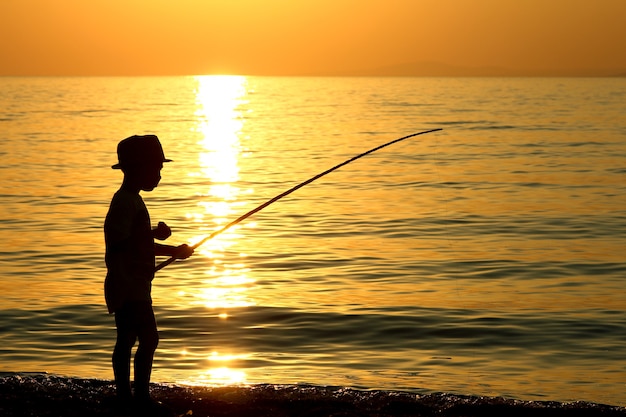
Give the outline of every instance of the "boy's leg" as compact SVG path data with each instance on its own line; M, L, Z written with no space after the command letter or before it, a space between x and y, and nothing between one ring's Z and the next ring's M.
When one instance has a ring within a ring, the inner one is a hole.
M119 398L124 401L129 401L132 397L130 382L130 364L131 352L137 338L136 334L132 309L130 306L125 306L115 312L115 319L117 331L117 339L112 358L112 362L118 399Z
M138 306L137 316L139 320L137 331L139 343L134 361L135 387L135 397L139 400L149 400L149 386L154 354L158 345L159 339L156 321L152 307L149 303L143 303Z

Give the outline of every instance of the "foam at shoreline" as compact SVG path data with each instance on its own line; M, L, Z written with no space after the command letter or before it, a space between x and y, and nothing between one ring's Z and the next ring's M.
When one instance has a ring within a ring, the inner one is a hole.
M512 416L626 416L626 408L585 402L566 403L542 401L524 401L500 398L463 396L442 393L426 395L392 391L364 391L338 387L279 385L230 386L222 387L202 387L161 384L152 384L152 397L167 406L176 415L201 416L258 416L262 417L295 416L319 417L326 416L363 416L367 417L398 416ZM61 416L121 416L114 400L114 387L111 381L106 380L74 378L32 373L17 373L0 375L0 413L3 417L26 416Z

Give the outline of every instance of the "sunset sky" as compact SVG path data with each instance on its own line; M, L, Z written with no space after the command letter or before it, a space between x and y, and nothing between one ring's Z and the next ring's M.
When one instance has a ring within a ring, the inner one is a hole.
M503 73L517 75L603 75L626 74L626 0L184 0L0 0L0 75L144 75L197 74L288 75L359 75L366 74L399 75L490 75Z

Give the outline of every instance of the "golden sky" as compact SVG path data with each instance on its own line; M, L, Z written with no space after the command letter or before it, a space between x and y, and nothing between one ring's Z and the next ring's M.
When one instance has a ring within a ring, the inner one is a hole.
M0 75L114 75L223 74L263 75L395 74L438 75L424 72L458 75L458 66L468 75L494 72L483 67L505 68L515 74L626 74L626 0L0 0Z

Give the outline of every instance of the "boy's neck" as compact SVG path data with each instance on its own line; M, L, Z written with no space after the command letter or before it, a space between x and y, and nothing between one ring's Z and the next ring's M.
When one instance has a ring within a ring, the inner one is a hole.
M133 181L129 176L125 176L121 186L121 189L135 194L139 194L141 188L137 183L137 181Z

